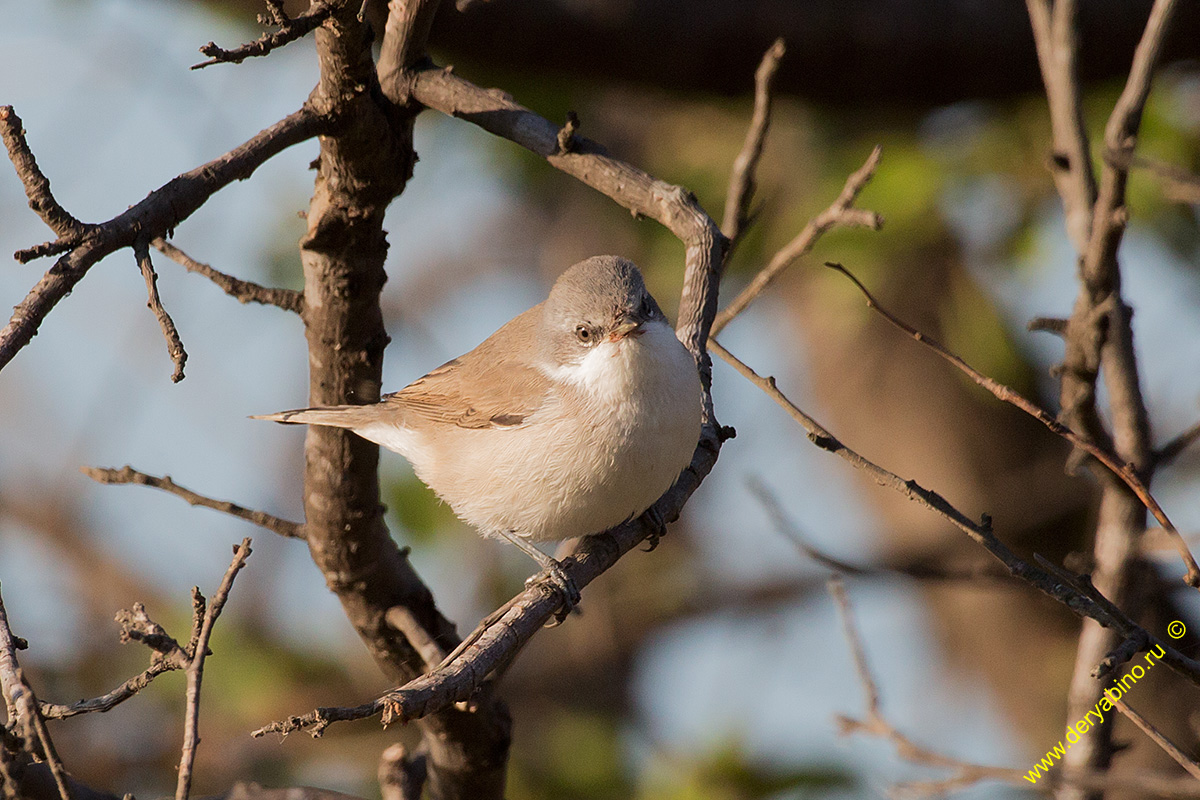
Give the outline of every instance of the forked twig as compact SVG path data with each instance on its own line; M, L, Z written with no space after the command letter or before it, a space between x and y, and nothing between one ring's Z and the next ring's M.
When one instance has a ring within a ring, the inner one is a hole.
M200 740L198 723L200 696L204 664L213 627L226 602L233 583L251 553L251 538L244 538L241 544L234 548L234 557L218 588L199 621L199 631L193 638L186 671L187 679L184 744L182 748L175 796L176 800L187 800L190 792L193 768L197 747ZM202 606L200 600L196 600L193 607L199 610ZM193 591L194 598L199 595L199 589Z
M711 331L711 336L716 336L730 322L740 314L792 263L811 249L822 235L835 226L862 227L878 230L883 224L883 219L879 214L853 207L857 197L872 177L881 157L882 149L877 145L862 166L849 176L838 198L827 208L809 221L797 236L774 255L766 267L759 271L749 285L732 301L716 315Z

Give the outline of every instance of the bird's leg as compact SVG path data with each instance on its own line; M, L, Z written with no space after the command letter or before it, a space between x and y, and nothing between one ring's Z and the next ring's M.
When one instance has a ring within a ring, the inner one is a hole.
M555 616L555 624L560 624L581 600L580 593L573 580L564 571L560 562L540 551L520 536L504 531L499 531L499 535L520 549L536 561L543 568L542 572L526 580L526 586L538 583L547 583L561 598L562 604Z
M647 547L643 550L647 552L653 551L658 545L660 540L666 533L666 523L661 514L655 506L651 506L642 514L642 518L650 530L646 538Z

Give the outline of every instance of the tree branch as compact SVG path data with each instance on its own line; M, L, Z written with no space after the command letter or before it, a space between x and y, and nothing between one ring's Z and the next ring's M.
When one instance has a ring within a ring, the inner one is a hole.
M200 696L204 664L213 627L226 602L233 583L251 553L251 538L244 538L241 544L234 548L234 557L207 609L193 627L195 632L191 645L186 673L187 677L185 727L184 740L178 772L175 800L187 800L190 793L193 767L198 744L200 740L198 723ZM198 611L202 606L202 597L196 588L194 606Z
M27 142L22 122L10 106L0 106L0 134L19 178L23 185L30 206L58 236L63 237L81 234L89 227L75 218L60 205L51 192L50 181L41 171Z
M1021 585L1009 572L999 568L992 561L958 569L923 563L903 563L878 566L861 566L849 563L833 557L811 545L787 516L774 493L756 477L748 480L748 488L760 502L775 526L777 531L794 544L800 552L815 562L837 573L859 577L867 577L883 575L897 575L921 581L957 581L968 582L976 586L985 581L993 581L1008 586Z
M298 314L302 311L303 295L300 291L281 288L268 288L252 282L239 279L215 269L208 264L197 261L171 243L161 238L156 238L151 243L154 247L189 271L206 277L218 286L228 295L236 299L243 304L252 302L264 305L271 305Z
M136 240L133 247L138 265L146 284L148 296L147 307L151 309L159 324L167 343L168 351L174 365L174 369L171 379L176 384L184 378L184 366L188 357L173 320L163 306L157 287L157 276L152 263L147 242L144 238Z
M1139 714L1127 705L1122 699L1109 696L1110 701L1169 755L1195 779L1200 780L1200 763L1189 757L1177 746Z
M749 208L755 189L755 172L762 153L770 122L772 99L771 86L781 60L786 51L784 40L779 37L765 53L755 74L755 94L752 118L741 150L735 160L727 194L721 230L730 242L730 249L736 244L748 222Z
M1029 771L976 764L945 755L917 743L893 725L882 712L879 690L867 663L862 638L855 623L853 610L841 579L835 576L826 584L836 605L859 681L865 695L866 719L860 720L840 715L836 719L841 736L862 733L889 741L901 758L911 763L952 771L950 777L938 780L905 782L893 787L897 796L941 796L986 781L997 781L1028 789L1030 785ZM1088 770L1066 770L1043 775L1036 781L1047 789L1069 786L1090 790L1133 791L1162 798L1200 798L1200 788L1194 779L1175 779L1151 772L1129 773L1117 776Z
M30 756L45 761L50 769L61 800L71 800L72 796L67 781L66 773L40 711L38 700L31 685L27 682L19 665L16 652L28 646L26 642L13 634L9 622L2 598L0 598L0 688L3 694L7 711L7 727L20 737L22 746ZM0 748L4 748L4 743L0 742Z
M1096 620L1102 627L1111 628L1122 638L1139 637L1148 648L1161 646L1167 651L1162 661L1200 687L1200 663L1184 655L1134 622L1105 596L1078 576L1056 567L1053 573L1033 565L1017 556L992 532L991 517L985 515L978 524L957 509L938 493L924 488L914 481L903 479L848 448L832 434L795 405L777 388L774 378L761 376L715 341L710 339L709 347L747 379L762 390L788 412L808 433L808 438L819 447L835 454L866 473L882 486L891 488L944 518L1002 562L1009 573L1066 606L1078 615Z
M332 129L333 121L306 106L217 159L179 176L153 192L143 200L108 222L87 226L81 231L62 233L57 241L17 254L17 259L67 251L16 307L8 323L0 332L0 370L35 336L42 321L58 302L70 292L96 262L119 249L133 246L139 237L160 237L176 227L198 209L217 191L235 180L248 178L261 164L288 147ZM8 132L22 124L9 105L0 109L0 126L10 156L20 173L23 154Z
M1186 542L1141 480L1129 465L1120 463L1117 459L1090 440L1076 433L1019 393L979 372L934 339L922 333L893 315L879 303L860 281L841 264L827 261L826 265L848 278L864 296L868 307L878 313L891 324L950 363L1000 400L1010 404L1036 419L1053 432L1100 461L1110 472L1123 481L1171 537L1187 569L1184 581L1189 586L1200 587L1200 569L1187 546Z
M1165 32L1176 5L1175 0L1154 0L1124 88L1106 125L1100 183L1097 188L1088 152L1075 60L1077 14L1074 0L1057 0L1048 29L1048 0L1027 0L1051 110L1052 133L1056 145L1055 180L1066 211L1068 232L1077 252L1080 289L1066 331L1060 390L1061 419L1080 435L1095 441L1149 485L1154 467L1148 416L1139 382L1129 307L1123 302L1117 253L1129 214L1124 205L1126 180L1144 105ZM1119 604L1133 595L1130 585L1139 554L1138 538L1145 528L1145 510L1126 484L1114 482L1107 473L1098 473L1103 489L1098 513L1094 547L1096 585ZM1084 622L1068 699L1068 720L1077 719L1100 698L1100 690L1090 675L1090 666L1115 644L1107 633ZM1072 768L1106 769L1112 756L1111 729L1102 725L1085 734L1064 760ZM1111 441L1096 407L1096 381L1102 369L1108 391L1112 431ZM1080 791L1060 793L1060 800L1080 800ZM1069 467L1078 462L1083 451L1076 448ZM1189 564L1189 579L1197 578Z
M1181 453L1198 440L1200 440L1200 422L1199 421L1156 450L1153 461L1156 467L1166 466L1176 459Z
M247 58L264 56L277 49L308 34L328 20L339 5L336 0L316 0L304 14L294 18L288 18L282 11L282 7L268 2L272 17L266 18L260 16L260 22L267 24L273 22L280 27L276 32L264 32L259 39L230 50L225 50L210 41L198 50L210 60L195 64L190 69L195 70L219 63L240 63Z
M858 196L869 181L878 165L882 150L876 145L861 168L850 175L837 199L827 208L811 220L794 239L777 252L765 268L759 271L749 285L717 315L713 324L711 335L716 336L730 322L739 315L792 263L811 249L822 235L835 226L862 227L878 230L883 224L883 218L875 213L855 208L854 204Z
M178 496L191 505L204 507L223 512L247 521L288 538L305 538L304 527L300 524L271 515L265 512L245 508L232 502L216 500L196 493L175 483L170 476L156 477L136 470L127 465L119 469L113 468L82 467L81 471L90 478L100 483L112 485L132 484L146 486L162 490Z

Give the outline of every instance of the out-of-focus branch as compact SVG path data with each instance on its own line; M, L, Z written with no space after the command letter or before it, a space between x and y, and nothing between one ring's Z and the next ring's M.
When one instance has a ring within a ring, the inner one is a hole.
M166 339L168 351L174 365L174 369L171 380L176 383L184 379L184 366L187 359L187 355L174 322L163 306L157 286L157 276L149 252L148 244L145 239L140 239L134 243L135 257L147 287L148 299L147 306L154 314Z
M13 634L2 599L0 597L0 690L3 694L7 713L5 732L19 736L21 746L33 758L44 761L50 769L61 800L72 800L65 770L55 748L44 719L41 714L37 698L32 687L26 680L17 660L17 651L28 646L26 642ZM19 793L10 776L5 779L5 792ZM0 747L7 749L7 742L0 742ZM6 765L5 772L11 772Z
M1156 467L1166 466L1176 459L1181 453L1198 440L1200 440L1200 422L1197 422L1155 451L1154 462Z
M1109 696L1112 703L1195 779L1200 780L1200 763L1190 757L1169 739L1137 712L1128 706L1122 699Z
M0 332L0 370L34 337L41 323L58 302L67 295L97 261L124 247L132 247L139 238L164 236L202 206L213 194L233 181L247 178L263 163L286 148L331 129L333 121L306 106L222 156L173 179L130 208L107 222L77 228L65 222L57 212L42 211L44 217L55 221L58 239L16 253L18 262L47 255L65 253L14 309L10 320ZM38 208L46 209L50 198L48 185L31 175L32 155L23 136L17 136L23 124L10 106L0 106L0 132L10 157Z
M294 18L289 18L283 13L281 5L268 1L270 17L260 16L259 21L263 24L278 24L278 31L264 33L256 40L230 50L222 49L213 42L208 42L198 50L210 59L196 64L190 68L195 70L219 63L240 63L247 58L267 55L272 51L306 35L324 23L340 5L336 0L316 0L305 13Z
M793 543L800 552L818 564L840 574L866 577L896 575L921 581L948 582L962 581L977 586L982 582L990 581L1007 586L1021 585L1011 574L992 562L988 562L962 568L945 567L934 564L912 563L887 564L878 566L859 566L836 558L820 550L807 541L794 523L785 513L776 495L761 481L752 477L748 482L748 487L762 505L779 533Z
M780 62L786 51L784 40L780 37L765 53L755 75L755 94L752 118L742 147L735 160L727 194L721 230L730 241L731 248L735 246L749 221L749 208L756 187L755 172L762 153L770 123L772 100L772 83Z
M767 265L757 273L749 285L717 315L712 327L711 335L715 336L730 322L740 314L792 263L810 250L821 236L835 226L862 227L878 230L883 225L883 219L879 214L853 207L857 197L869 181L878 165L883 150L877 145L861 168L850 175L837 199L827 208L809 221L797 236L775 254Z
M218 286L228 295L236 299L243 304L251 302L273 306L299 314L302 308L303 296L301 292L289 289L265 287L250 281L242 280L215 269L208 264L197 261L176 246L162 238L156 238L151 244L162 253L190 271L206 277Z
M1200 787L1195 780L1170 778L1154 772L1127 773L1118 776L1086 770L1070 770L1039 775L1018 769L975 764L937 752L914 741L890 722L883 714L878 688L867 662L863 642L854 619L853 610L841 579L835 576L827 582L827 586L837 609L859 681L865 696L866 718L862 720L840 715L836 718L840 735L860 733L890 741L900 757L911 763L951 771L949 777L939 780L906 782L894 785L894 795L900 797L938 797L987 781L997 781L1027 789L1033 784L1047 790L1068 786L1086 790L1115 790L1138 791L1150 796L1165 798L1200 798ZM1120 707L1124 705L1120 700L1113 700Z
M113 468L82 467L81 472L99 483L114 485L131 484L151 487L166 491L183 499L191 505L204 507L223 512L247 521L288 538L304 538L303 525L276 517L265 512L245 508L232 502L216 500L196 493L175 483L170 476L156 477L136 470L127 465L119 469Z

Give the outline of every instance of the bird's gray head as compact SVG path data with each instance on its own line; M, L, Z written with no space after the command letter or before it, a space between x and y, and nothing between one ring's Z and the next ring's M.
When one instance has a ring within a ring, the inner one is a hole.
M543 319L549 335L543 343L551 349L546 355L556 364L578 362L593 347L602 342L637 334L644 323L654 320L665 321L665 316L646 288L640 271L631 261L615 256L596 256L576 264L565 271L555 283L544 306Z

